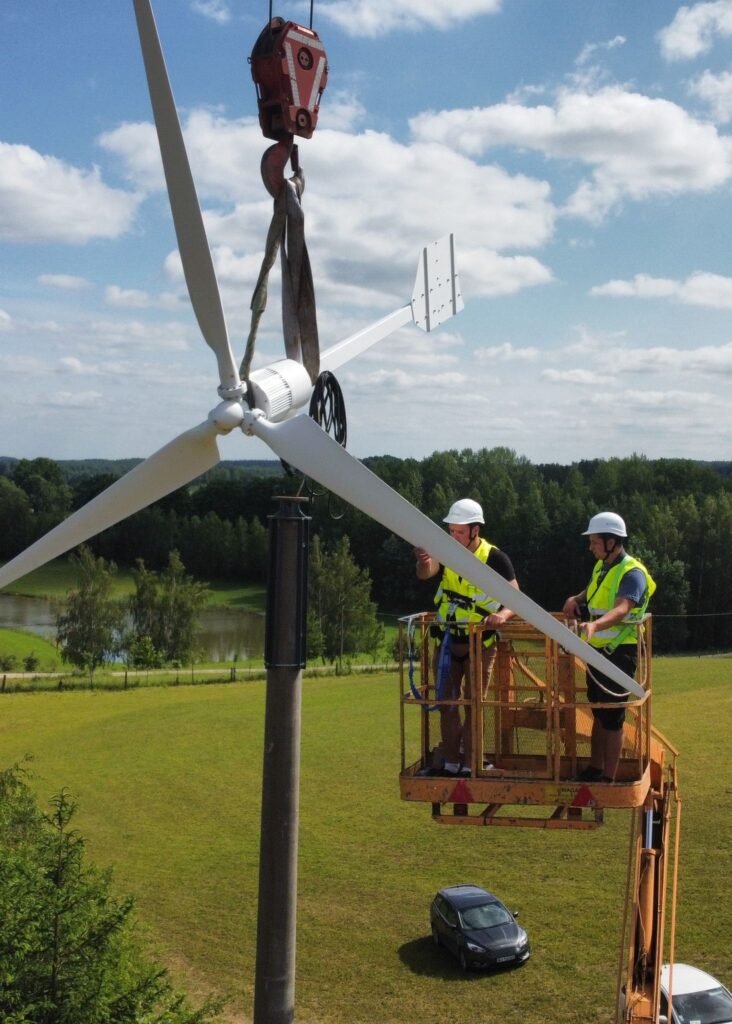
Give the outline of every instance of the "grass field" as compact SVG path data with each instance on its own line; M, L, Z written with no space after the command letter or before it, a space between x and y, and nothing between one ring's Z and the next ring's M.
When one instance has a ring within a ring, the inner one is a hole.
M398 797L399 732L396 678L386 675L307 680L304 687L296 1015L299 1024L587 1024L612 1021L630 817L616 811L597 832L571 834L535 830L449 828L432 823L428 806L403 804ZM35 787L44 800L65 786L79 802L77 826L89 839L91 856L101 865L114 865L117 889L136 894L140 916L177 978L192 991L217 991L230 996L231 1020L250 1020L254 969L264 683L146 689L112 693L11 694L0 697L0 766L34 754ZM683 800L677 959L689 961L732 983L732 905L728 893L732 859L730 722L732 718L732 659L724 658L655 660L654 722L681 752L679 766ZM437 887L463 881L491 887L519 914L533 941L533 959L522 969L498 975L464 974L430 945L428 905Z
M23 659L33 653L39 660L39 671L46 672L53 672L62 669L62 661L59 653L53 643L35 634L22 630L0 629L0 654L15 656L17 663L17 667L14 671L23 672Z

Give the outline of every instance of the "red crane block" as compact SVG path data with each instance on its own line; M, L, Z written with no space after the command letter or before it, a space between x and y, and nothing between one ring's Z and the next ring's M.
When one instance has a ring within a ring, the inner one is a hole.
M287 133L310 139L317 124L320 99L327 83L328 65L324 47L315 31L276 16L262 31L253 49L250 59L252 77L256 85L260 123L264 137L279 140Z

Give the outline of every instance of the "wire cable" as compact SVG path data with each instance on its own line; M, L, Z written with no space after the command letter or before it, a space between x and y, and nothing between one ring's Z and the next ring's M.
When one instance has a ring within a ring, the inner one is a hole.
M329 371L323 371L316 380L311 398L308 412L310 417L330 436L345 449L347 438L347 419L343 394L335 375ZM299 492L306 491L311 501L328 493L328 515L335 520L342 518L345 513L345 504L336 499L332 493L316 489L312 481L303 476ZM296 472L285 460L280 460L284 470L288 475L295 476Z

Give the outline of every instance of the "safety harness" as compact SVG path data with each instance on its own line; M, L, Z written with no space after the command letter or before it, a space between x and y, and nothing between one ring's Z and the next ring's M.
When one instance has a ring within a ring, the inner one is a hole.
M438 703L434 705L424 705L425 711L432 712L439 710L440 704L444 699L452 661L452 642L449 630L445 630L442 637L437 660L435 687L435 695ZM419 612L408 617L407 624L407 650L409 665L408 673L411 693L416 700L422 702L424 697L417 687L414 678L414 668L417 655L414 639L416 620L421 617Z

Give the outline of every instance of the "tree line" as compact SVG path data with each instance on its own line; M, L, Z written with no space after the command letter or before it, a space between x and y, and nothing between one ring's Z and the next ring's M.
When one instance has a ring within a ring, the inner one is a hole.
M436 452L421 460L383 456L364 460L372 470L435 521L440 522L454 499L471 496L483 505L486 521L483 535L511 555L522 589L545 607L556 610L588 580L591 564L582 533L592 513L606 508L621 513L629 526L629 550L645 562L659 584L653 603L656 647L663 650L729 649L732 645L732 480L731 463L701 463L683 459L648 459L642 456L582 461L570 465L536 464L506 448ZM165 567L171 550L176 548L187 570L200 578L264 581L267 567L267 517L274 512L274 495L295 492L300 483L281 474L263 475L229 469L212 473L90 541L94 554L128 565L141 557L152 570ZM346 536L356 565L371 578L372 598L382 610L401 614L430 607L434 586L416 581L411 548L360 512L326 495L316 495L311 503L312 531L329 553ZM8 558L107 486L114 478L107 474L79 476L70 482L58 464L48 459L18 460L0 480L0 558Z

